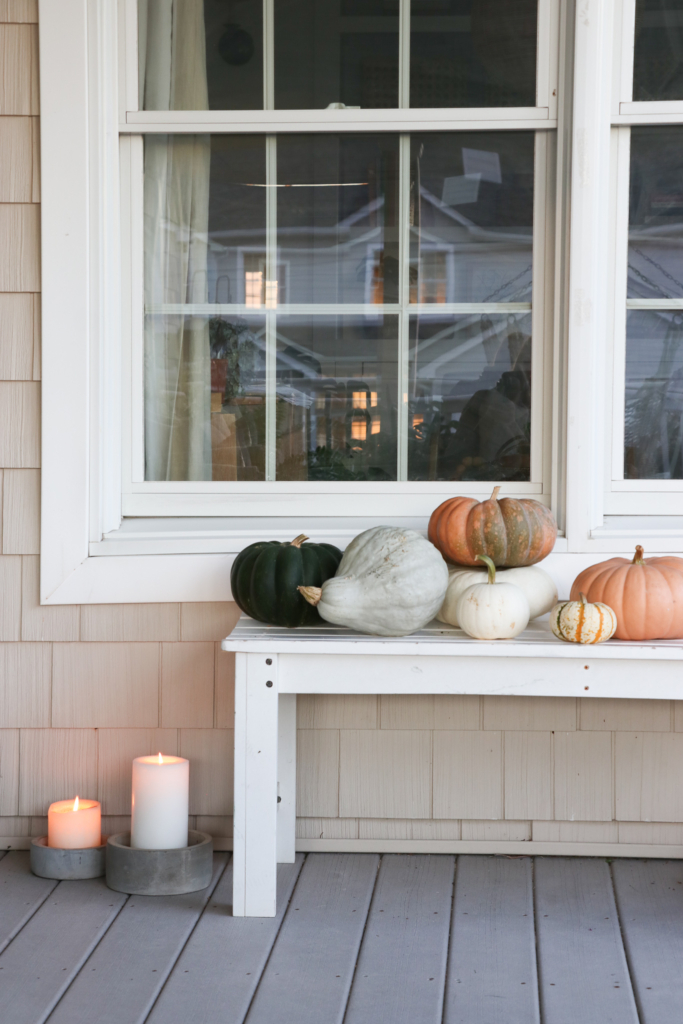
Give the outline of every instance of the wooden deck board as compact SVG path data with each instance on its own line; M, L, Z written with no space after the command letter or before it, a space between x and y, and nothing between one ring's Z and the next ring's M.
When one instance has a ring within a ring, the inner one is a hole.
M441 1024L447 958L455 858L450 856L411 855L385 855L381 865L358 961L344 1024Z
M543 1024L639 1024L621 936L609 869L605 860L597 858L539 858L535 860L536 927L539 963L539 988Z
M30 872L28 851L14 851L7 854L0 862L0 902L2 909L0 916L0 951L2 951L33 915L56 886L56 881L40 878Z
M148 1020L148 1024L187 1024L192 1021L227 1024L241 1024L244 1020L281 924L304 860L304 855L298 854L295 863L278 865L278 897L277 912L274 918L231 917L232 887L232 861L225 871L206 909L175 966Z
M444 1017L445 1024L538 1024L539 1016L533 900L533 867L531 858L510 859L506 857L460 856L457 863Z
M226 854L215 854L212 884L206 890L181 896L157 897L132 896L105 935L49 1018L50 1024L136 1024L145 1020L163 985L222 874L227 858Z
M0 957L2 985L0 1018L3 1024L36 1024L45 1020L125 903L127 896L108 889L102 879L60 882Z
M612 867L615 890L630 970L642 1024L680 1024L683 1013L683 866L679 861L641 860L614 861Z
M330 854L309 854L300 875L284 921L247 1018L247 1024L342 1024L359 948L377 875L379 856L372 854Z

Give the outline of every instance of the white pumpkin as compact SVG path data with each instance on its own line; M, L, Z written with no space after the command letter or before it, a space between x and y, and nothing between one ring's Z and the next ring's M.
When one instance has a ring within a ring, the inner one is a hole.
M448 582L448 569L441 553L418 532L380 525L364 532L354 539L345 551L335 576L324 582L322 588L300 587L300 591L309 603L316 606L321 617L331 623L350 627L360 632L384 636L398 636L407 635L423 627L434 618L442 604Z
M529 618L533 619L551 610L557 601L557 588L549 574L537 565L525 567L518 567L507 569L497 569L496 580L500 583L511 583L518 587L526 596L530 607ZM459 625L456 613L457 603L462 593L470 586L484 582L486 568L472 568L449 567L449 582L443 605L437 616L440 621L455 626Z
M561 602L551 611L550 622L552 631L559 639L580 644L592 644L604 642L612 637L617 627L617 618L613 609L602 602L588 602L586 597L582 592L578 601Z
M488 582L473 584L460 595L456 607L456 615L462 629L473 638L486 640L515 638L526 628L529 620L529 603L524 593L514 584L497 582L496 569L492 560L487 556L477 555L479 559L486 562L488 569Z

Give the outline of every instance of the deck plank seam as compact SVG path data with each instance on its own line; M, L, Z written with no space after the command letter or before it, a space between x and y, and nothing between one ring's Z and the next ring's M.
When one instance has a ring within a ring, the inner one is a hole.
M356 977L358 966L367 928L371 915L377 888L377 884L385 855L379 855L376 874L373 886L373 890L368 904L367 911L359 943L357 949L353 972L347 993L343 1016L342 1020L342 1024L346 1024L346 1020Z
M103 939L129 900L129 895L122 903L118 910L99 934L91 943L75 966L68 980L61 989L57 992L40 1017L35 1020L34 1024L45 1024L78 977L87 961ZM56 886L49 895L55 892Z
M454 861L454 866L452 879L451 898L451 905L448 926L448 932L444 975L443 979L441 1009L441 1014L440 1018L441 1024L445 1024L446 1004L446 994L448 990L448 985L451 959L450 955L454 915L455 911L455 899L456 879L460 857L455 854Z
M271 958L276 946L278 938L289 912L291 904L305 865L309 855L305 853L299 873L291 890L286 909L282 915L279 926L273 937L269 953L264 962L261 974L255 987L248 1005L243 1016L239 1022L236 1021L235 1024L243 1024L247 1021L253 1004L259 991L262 980L266 973Z
M536 989L539 1024L545 1024L541 994L539 946L537 923L536 890L536 857L531 856L531 892L532 914L532 921L534 932L534 952L536 967Z
M199 922L208 908L214 893L223 875L231 861L232 857L227 857L221 871L219 871L209 888L209 894L201 911L198 915L183 944L177 951L176 955L169 964L156 992L148 1003L147 1008L143 1010L135 1024L145 1024L153 1010L176 966L183 952L187 946Z
M619 901L617 885L615 885L612 865L614 861L610 858L606 858L616 913L617 921L629 977L630 984L639 1024L644 1024L644 1017L640 1001L640 995L635 980L635 973L631 961L629 946L622 923L622 914Z
M48 890L42 900L34 906L31 912L19 922L15 928L8 936L4 942L0 943L0 954L3 953L20 933L46 901L55 891L61 883L57 882L54 886Z

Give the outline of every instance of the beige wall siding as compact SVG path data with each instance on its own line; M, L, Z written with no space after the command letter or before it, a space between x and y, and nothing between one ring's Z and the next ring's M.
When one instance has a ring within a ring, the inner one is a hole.
M232 837L234 658L221 652L219 641L232 629L239 612L233 604L170 604L41 608L38 597L40 538L40 174L36 0L0 0L0 837L43 835L49 801L77 794L102 800L104 832L122 831L129 825L132 758L161 750L191 758L190 823L219 837ZM305 840L400 840L683 844L683 702L417 695L408 697L308 696L298 698L298 835Z

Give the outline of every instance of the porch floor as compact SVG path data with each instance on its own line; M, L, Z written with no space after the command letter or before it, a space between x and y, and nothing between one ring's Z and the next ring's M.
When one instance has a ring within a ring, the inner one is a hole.
M683 861L483 856L339 854L298 854L296 864L278 866L278 915L273 919L241 919L231 917L232 872L229 854L215 854L212 886L202 892L179 897L127 897L107 889L103 880L55 883L30 874L27 852L9 852L0 859L0 1019L3 1024L195 1024L519 1024L680 1024L683 1013Z

